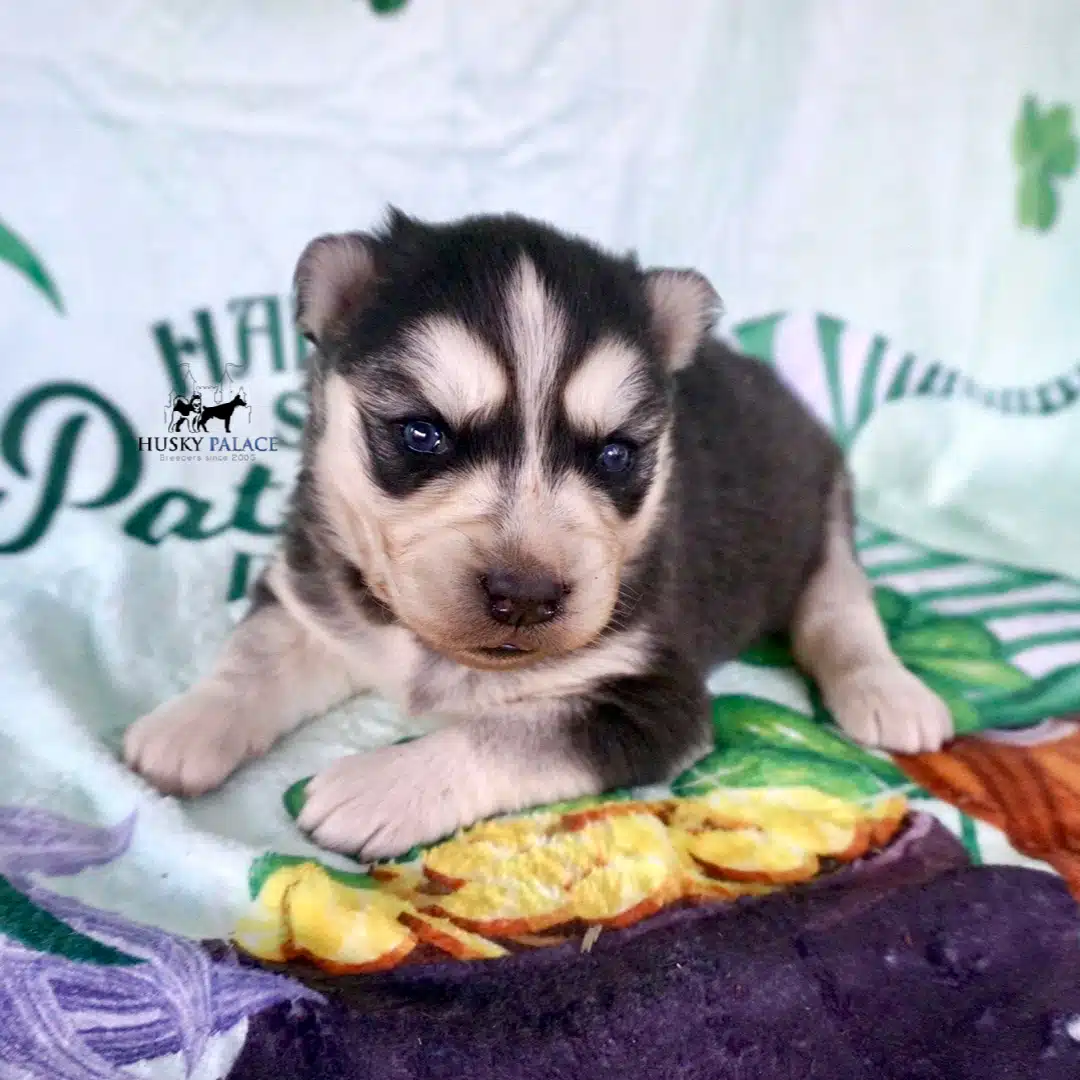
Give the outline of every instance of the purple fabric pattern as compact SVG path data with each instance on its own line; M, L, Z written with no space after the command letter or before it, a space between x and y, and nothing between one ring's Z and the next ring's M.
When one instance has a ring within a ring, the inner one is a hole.
M628 931L604 932L588 955L567 947L523 954L498 961L405 968L379 975L325 981L328 1001L289 1014L279 1006L256 1017L230 1080L767 1080L1074 1080L1080 1075L1080 912L1059 878L1018 868L969 868L957 842L926 821L887 860L870 860L827 885L724 906L667 912Z
M960 844L931 818L918 816L890 848L802 889L736 904L670 910L624 931L605 931L586 955L575 945L524 953L497 961L408 967L378 975L334 979L294 966L321 994L236 957L224 946L202 946L88 907L43 888L36 875L69 874L118 858L131 840L132 819L108 830L74 823L46 812L0 809L0 876L14 891L0 898L0 1079L113 1080L123 1066L179 1052L190 1073L212 1036L249 1017L248 1039L228 1080L745 1080L1075 1080L1080 1074L1080 912L1059 878L1016 868L969 868ZM28 936L28 909L71 938L35 948L6 930ZM106 953L98 963L71 959L87 940Z
M123 956L125 963L86 963L59 954L66 942L47 952L35 949L5 933L5 911L0 907L0 1077L15 1076L37 1080L83 1080L115 1078L117 1067L180 1052L189 1073L203 1054L210 1036L228 1030L243 1018L278 1004L291 1005L317 995L286 978L242 967L231 957L214 961L200 945L57 895L39 884L32 875L68 875L112 861L127 849L135 822L133 817L110 829L84 825L41 810L0 807L0 875L38 911L46 913L71 930L72 939L86 938Z

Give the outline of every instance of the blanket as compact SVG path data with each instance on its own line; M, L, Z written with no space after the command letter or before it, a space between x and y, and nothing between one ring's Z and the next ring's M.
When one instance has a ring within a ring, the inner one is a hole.
M856 535L892 645L905 663L948 701L961 739L939 753L905 757L867 751L838 732L781 638L762 642L711 676L715 748L667 786L620 792L487 822L393 861L367 867L314 849L294 826L306 776L350 749L418 735L382 702L362 699L305 728L213 795L188 803L156 797L115 756L124 725L206 662L229 628L229 606L208 587L228 565L120 557L90 522L73 521L61 541L33 551L2 587L7 701L0 713L4 805L0 844L0 1077L108 1076L131 1062L154 1063L155 1075L264 1075L274 1061L297 1058L296 1076L313 1067L306 1038L343 1062L368 1042L404 1076L424 1075L442 1055L464 1055L485 1017L496 1025L505 1000L534 1003L536 1075L564 1024L581 1035L570 1062L594 1053L596 1025L633 1018L628 980L661 955L680 972L691 949L709 952L711 963L656 990L658 1001L700 995L709 979L734 980L744 953L708 944L754 938L770 925L795 948L788 1005L843 979L858 981L818 1003L851 1041L851 1070L880 1053L851 1000L879 1000L870 971L854 975L869 939L886 951L910 939L920 959L903 976L963 985L992 969L997 1005L978 1037L997 1055L1026 995L1040 995L1041 1021L1068 1043L1074 981L1032 983L1039 958L1026 941L1044 912L1052 935L1076 934L1068 890L1080 896L1076 825L1080 796L1080 585L1050 575L938 553L864 522ZM822 416L829 406L807 374L829 364L829 335L850 336L844 354L873 339L824 316L748 320L733 331L741 346L768 358ZM793 1044L807 1061L828 1059L823 1045L741 1036L779 970L759 983L747 976L745 1011L680 1051L689 1077L761 1065L761 1075L779 1075ZM868 416L908 391L948 398L949 386L926 376L932 366L901 357L895 370L854 366L837 378L854 380ZM910 1050L947 1076L961 1044L943 1036L930 1011L905 1020L923 1032ZM972 904L987 917L1016 923L1000 940L947 944L968 932ZM407 1025L454 1017L465 1041L413 1038ZM487 1075L502 1075L516 1047L495 1041L485 1048ZM603 1058L611 1075L647 1075L628 1064L632 1040ZM535 995L570 964L566 993L547 1007ZM833 928L805 956L805 920ZM494 1004L471 1011L471 1027L460 1011L475 995ZM982 864L1013 865L1015 872L978 873ZM1069 955L1047 945L1057 972ZM1026 1035L1008 1053L1034 1054Z
M1080 569L1070 527L1077 516L1077 80L1077 11L1067 0L756 3L735 0L509 5L492 0L323 0L306 3L0 4L5 76L0 108L0 496L0 1080L112 1078L505 1077L1074 1077L1077 1073ZM343 754L421 733L379 700L361 699L306 726L212 795L188 802L159 798L117 762L124 727L207 669L276 540L306 410L301 380L309 346L292 330L289 270L312 235L374 223L388 199L427 218L510 209L542 217L654 264L700 266L725 298L725 334L776 367L838 436L859 482L859 547L896 652L949 703L961 737L941 753L905 758L867 752L838 733L781 640L763 642L712 677L714 749L672 783L490 821L378 866L316 850L293 825L306 778ZM193 396L215 407L210 431L191 431Z

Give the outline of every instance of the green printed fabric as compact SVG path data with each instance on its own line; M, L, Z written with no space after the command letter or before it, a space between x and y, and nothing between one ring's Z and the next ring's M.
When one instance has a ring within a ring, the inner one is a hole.
M114 861L62 881L80 899L197 938L226 937L249 902L249 876L268 858L321 857L296 829L281 793L342 755L417 733L384 702L363 699L305 726L215 794L189 802L160 799L119 765L116 754L125 726L206 671L278 538L304 421L306 345L293 328L290 277L303 244L322 232L369 227L390 201L421 217L512 210L545 218L652 264L701 267L725 301L722 331L776 367L845 446L857 478L861 550L897 653L949 703L965 741L921 767L858 748L833 728L780 641L765 643L714 677L716 749L675 782L674 789L804 783L853 796L901 789L940 817L980 859L1069 866L1072 795L1080 693L1080 431L1080 182L1077 178L1080 14L1072 0L752 3L679 0L574 5L330 0L318 5L221 0L196 17L189 3L98 0L92 5L0 5L5 78L0 100L0 628L0 786L3 802L110 829L136 815L130 843ZM203 439L181 424L195 394L234 410ZM19 940L42 941L50 926L22 914ZM350 860L324 857L340 873L357 873ZM1017 825L1024 798L1040 809Z

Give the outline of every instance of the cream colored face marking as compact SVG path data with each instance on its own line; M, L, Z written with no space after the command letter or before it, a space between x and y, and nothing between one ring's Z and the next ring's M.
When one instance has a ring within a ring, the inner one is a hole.
M451 423L460 423L475 418L482 418L494 414L505 401L509 391L507 375L491 350L457 321L443 316L428 320L411 335L405 360L408 369L416 378L427 400Z
M517 394L524 430L525 454L520 476L523 493L538 495L543 486L541 423L550 397L559 358L565 345L566 329L564 316L547 292L532 261L523 257L507 299L507 312L517 380Z
M603 437L618 429L631 417L640 399L638 379L643 360L634 348L615 340L607 340L593 350L569 379L563 395L563 407L571 424L583 433Z
M390 509L390 501L372 480L367 449L363 439L358 437L357 404L353 389L341 375L332 372L326 379L324 398L324 435L316 447L315 470L319 502L337 538L339 552L364 569L369 585L378 597L385 601L391 600L392 581L383 531L378 524Z
M574 469L550 473L546 425L567 403L581 422L618 425L617 414L632 408L633 383L643 360L630 345L617 341L600 341L565 395L556 390L558 367L567 342L568 319L530 261L522 259L505 295L509 356L500 358L451 319L428 321L400 351L402 365L423 381L434 406L447 416L500 408L513 388L523 451L508 491L505 471L494 464L435 478L405 499L389 497L377 484L360 420L365 411L386 408L385 401L365 401L357 388L338 374L329 374L323 385L323 436L316 448L314 465L318 496L339 552L362 570L370 588L426 646L475 670L487 666L483 651L503 645L508 631L490 619L478 582L491 566L520 559L541 564L569 587L560 617L545 627L516 632L526 649L519 673L553 655L566 656L592 643L617 607L620 569L638 555L662 508L670 457L667 436L662 439L656 477L639 512L628 521ZM440 696L435 685L420 694L429 708ZM600 658L589 652L586 666ZM500 364L512 363L512 376Z
M670 427L662 432L657 443L655 471L651 483L643 501L637 512L619 531L624 557L628 563L641 553L662 512L670 481L673 456Z

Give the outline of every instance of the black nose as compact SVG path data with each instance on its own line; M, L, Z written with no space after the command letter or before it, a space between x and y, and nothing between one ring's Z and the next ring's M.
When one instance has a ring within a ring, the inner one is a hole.
M563 584L546 573L533 571L514 571L500 568L491 570L480 579L486 593L492 618L501 623L517 627L535 625L549 621L558 614L566 590Z

